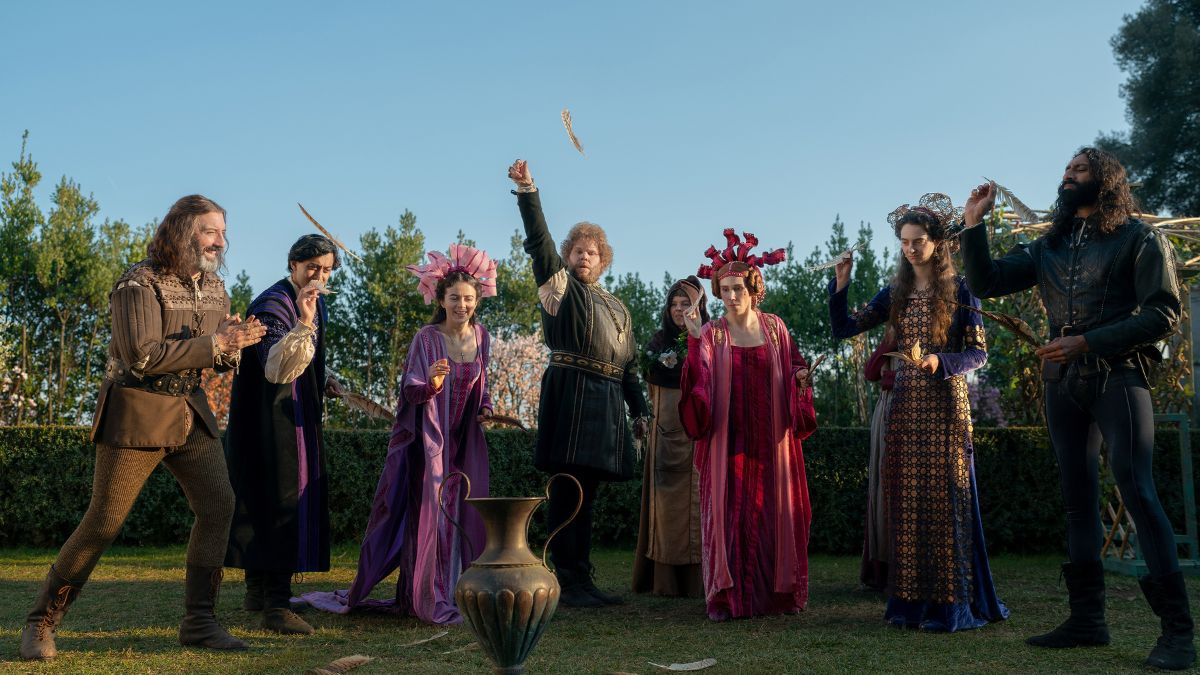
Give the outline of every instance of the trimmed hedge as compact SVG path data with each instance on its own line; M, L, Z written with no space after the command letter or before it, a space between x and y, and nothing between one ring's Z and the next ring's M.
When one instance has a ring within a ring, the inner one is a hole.
M0 427L0 546L60 546L85 512L91 491L93 452L86 429L71 427ZM1061 552L1064 546L1064 522L1056 466L1044 428L978 428L975 435L977 476L984 527L990 551ZM813 515L810 551L851 555L861 551L869 432L864 428L821 428L803 444ZM386 449L387 431L329 430L326 434L331 489L330 500L332 539L336 542L356 542L361 537ZM151 475L122 532L121 543L153 545L186 541L192 520L185 499L170 473L160 468ZM532 468L531 435L515 430L489 431L492 495L542 495L548 477ZM594 534L600 544L630 546L636 538L641 482L605 484L597 500ZM1182 530L1183 506L1178 455L1178 435L1174 427L1163 426L1157 434L1155 468L1160 494L1172 522ZM544 538L540 509L530 537L537 543ZM1200 448L1200 431L1191 438L1193 448Z

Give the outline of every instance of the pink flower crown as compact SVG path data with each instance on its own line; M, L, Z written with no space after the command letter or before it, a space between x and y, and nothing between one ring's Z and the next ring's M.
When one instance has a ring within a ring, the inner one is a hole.
M497 265L484 251L460 244L451 244L449 248L449 258L438 251L429 251L427 255L431 262L424 265L409 265L405 268L419 278L418 290L424 298L427 305L432 303L436 297L437 283L453 272L461 271L473 277L480 285L480 297L492 297L497 295L496 281Z

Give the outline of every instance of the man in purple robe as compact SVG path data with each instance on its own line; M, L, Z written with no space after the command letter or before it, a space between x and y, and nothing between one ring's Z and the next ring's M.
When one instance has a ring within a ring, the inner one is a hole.
M329 571L330 563L327 475L322 435L323 397L341 395L339 383L326 373L324 341L327 313L322 295L331 273L339 267L338 250L330 240L320 235L304 235L292 246L287 257L289 274L254 299L248 311L267 327L267 336L254 348L245 353L240 370L234 379L226 444L227 461L236 501L225 566L245 569L247 591L244 606L247 611L263 611L262 627L283 634L312 634L313 628L291 610L291 576L297 572Z

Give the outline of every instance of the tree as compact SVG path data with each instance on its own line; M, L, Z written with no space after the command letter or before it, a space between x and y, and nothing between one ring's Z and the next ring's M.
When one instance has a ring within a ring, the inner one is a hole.
M866 360L882 332L882 327L848 340L834 340L829 321L827 285L833 270L810 271L809 268L830 260L852 246L840 217L835 219L824 252L816 247L804 261L798 261L789 242L787 263L764 269L767 293L762 306L764 311L778 315L787 326L799 350L810 361L823 353L829 357L814 375L815 404L820 418L835 426L869 424L873 392L861 376ZM886 249L883 257L877 256L872 247L873 230L869 224L860 223L855 244L862 249L855 256L855 263L849 292L851 303L864 303L889 282L892 272Z
M389 225L382 233L374 228L361 236L359 250L362 260L348 260L342 276L335 275L330 287L337 292L329 296L328 361L331 370L348 388L383 402L390 407L396 403L408 348L413 336L430 318L432 311L417 290L417 284L405 266L421 262L425 249L425 237L416 226L416 216L406 209L399 219L399 227Z
M625 337L633 339L635 344L643 350L653 335L661 326L661 311L665 301L666 287L656 287L642 280L638 273L628 273L615 277L610 272L603 280L604 287L626 305L631 317L631 334Z
M25 377L10 384L9 398L23 403L14 407L11 423L18 424L26 420L36 410L35 383L29 380L28 365L29 326L24 325L20 310L32 301L33 260L29 253L30 242L36 229L45 219L32 191L41 182L41 173L27 150L29 131L24 131L19 159L11 164L13 172L0 175L0 326L13 350L6 365L15 363Z
M237 276L235 282L229 289L231 305L230 313L245 318L249 306L255 297L250 282L250 277L243 269Z
M1129 75L1120 92L1127 103L1128 132L1103 135L1096 142L1117 155L1131 173L1131 179L1142 183L1135 194L1152 211L1167 210L1179 216L1200 215L1200 119L1196 116L1200 108L1200 3L1196 0L1149 0L1135 15L1127 15L1121 28L1111 41L1118 66Z
M63 177L53 190L50 213L44 216L32 193L42 177L26 149L27 133L12 173L0 175L0 309L0 330L5 331L2 340L13 346L5 367L18 368L25 375L12 393L25 403L12 422L77 423L85 422L85 403L91 401L104 363L102 336L109 328L108 293L114 280L124 268L140 257L149 236L149 227L135 231L122 221L106 221L98 226L92 221L100 208L96 200L71 179Z
M536 426L541 379L548 356L548 351L539 335L531 334L509 338L493 337L488 372L488 386L495 414L515 417L531 429Z
M515 231L510 240L510 251L507 257L497 260L497 296L483 300L478 311L479 320L495 337L508 338L536 334L541 328L537 289L530 258L522 247L523 237Z

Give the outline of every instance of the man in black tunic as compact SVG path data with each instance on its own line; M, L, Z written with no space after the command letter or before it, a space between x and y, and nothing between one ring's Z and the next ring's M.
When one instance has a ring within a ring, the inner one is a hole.
M539 296L544 337L552 355L542 379L534 466L543 471L570 473L583 487L583 502L577 518L551 540L551 555L562 590L561 601L568 606L591 607L621 603L621 598L596 589L590 555L593 506L600 481L627 481L634 475L634 435L643 438L650 422L650 412L638 380L631 314L621 301L597 285L598 279L611 262L612 252L602 228L590 223L575 224L558 252L550 235L541 208L539 195L525 162L518 160L508 171L514 183L526 234L524 249L531 257ZM546 525L550 532L570 517L578 496L574 487L559 481L551 486ZM624 407L635 420L632 435Z
M327 571L330 567L326 464L322 432L323 397L340 395L340 385L326 374L324 340L327 317L322 292L333 270L339 266L338 250L329 239L316 234L301 237L288 251L288 275L256 297L247 310L267 327L267 335L243 360L233 385L226 445L227 462L236 500L225 566L245 569L247 591L244 606L247 611L263 611L262 627L283 634L311 634L314 629L290 609L291 579L294 572Z
M1083 148L1067 163L1049 233L995 261L989 255L986 228L976 227L995 202L995 186L987 184L976 187L966 205L966 229L961 238L965 271L970 289L981 298L1001 296L1037 286L1048 315L1052 341L1035 352L1043 359L1046 413L1050 436L1058 461L1067 520L1069 561L1062 566L1069 595L1070 617L1052 632L1026 639L1033 647L1060 648L1109 644L1101 553L1102 530L1099 512L1098 464L1101 441L1106 445L1108 463L1137 530L1139 549L1151 573L1139 580L1149 604L1161 620L1162 633L1146 664L1165 669L1185 669L1194 662L1193 625L1185 585L1179 566L1174 533L1158 499L1151 470L1154 432L1152 403L1146 379L1149 363L1162 359L1154 344L1174 332L1183 311L1177 284L1173 249L1160 232L1132 216L1136 211L1123 168L1114 156L1094 148Z

